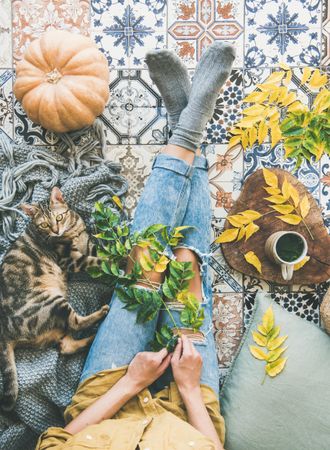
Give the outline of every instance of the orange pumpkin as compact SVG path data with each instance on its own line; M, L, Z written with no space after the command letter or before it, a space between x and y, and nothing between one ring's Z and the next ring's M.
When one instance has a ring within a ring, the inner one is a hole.
M40 124L47 129L57 132L66 132L79 129L87 125L91 125L97 116L102 113L109 96L109 71L106 58L89 38L66 31L52 30L45 33L38 39L32 42L26 51L23 60L18 63L16 71L17 75L14 90L15 96L21 103L29 118L34 122Z

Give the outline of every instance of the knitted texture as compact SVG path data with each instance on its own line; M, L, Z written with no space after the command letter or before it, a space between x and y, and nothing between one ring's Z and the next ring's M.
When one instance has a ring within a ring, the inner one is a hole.
M16 206L25 201L30 203L48 201L51 188L55 185L60 187L69 206L78 212L86 222L88 229L92 230L91 214L95 201L100 200L110 204L112 195L122 196L128 189L127 181L119 174L121 165L103 160L102 156L105 146L103 131L100 124L97 120L93 127L60 136L62 141L54 150L34 146L16 145L0 134L0 176L1 180L0 201L0 262L13 241L25 230L28 220ZM63 426L63 410L69 403L78 383L87 351L75 355L62 356L55 347L42 350L26 348L14 350L18 372L19 394L14 414L8 415L0 411L0 449L17 450L31 450L35 448L38 435L50 426ZM90 278L87 274L79 273L69 275L69 301L78 313L86 315L96 310L103 304L109 302L112 293L109 287ZM81 333L75 336L80 338L92 334L94 330L88 330L87 334ZM2 393L2 376L0 372L0 406Z

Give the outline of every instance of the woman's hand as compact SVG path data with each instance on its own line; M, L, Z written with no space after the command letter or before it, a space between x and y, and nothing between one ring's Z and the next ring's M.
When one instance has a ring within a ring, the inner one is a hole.
M171 364L174 378L181 395L196 389L200 390L200 378L202 366L202 357L196 349L191 341L184 335L182 335L176 347L171 360Z
M165 348L157 352L140 352L135 356L129 365L125 377L130 386L134 386L136 393L149 386L163 374L170 363L172 355L168 353L167 349Z

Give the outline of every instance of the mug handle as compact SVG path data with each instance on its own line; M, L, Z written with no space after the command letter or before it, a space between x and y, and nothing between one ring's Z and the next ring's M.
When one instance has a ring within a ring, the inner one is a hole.
M282 274L283 279L287 281L291 280L293 276L293 271L294 267L293 263L292 265L285 264L281 264L281 268Z

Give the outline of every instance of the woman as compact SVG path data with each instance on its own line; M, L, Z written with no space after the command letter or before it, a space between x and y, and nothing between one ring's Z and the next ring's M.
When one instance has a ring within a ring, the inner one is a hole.
M205 319L200 332L182 328L177 346L172 355L165 349L155 353L144 350L153 337L156 329L169 321L168 315L163 311L153 320L142 325L136 324L136 313L123 308L116 294L112 298L110 312L99 329L86 361L78 389L65 413L66 428L49 428L39 439L37 449L114 449L118 450L203 449L223 449L224 435L224 421L220 414L218 399L219 380L215 347L212 331L212 292L207 266L211 213L206 160L198 150L206 123L212 115L219 90L229 75L234 58L233 48L227 44L215 43L204 53L197 67L191 87L187 71L177 57L167 50L150 52L146 59L151 77L161 92L169 117L172 134L168 144L157 157L136 211L132 231L141 230L154 223L161 223L173 227L184 225L192 226L179 248L174 249L172 257L180 261L191 261L195 274L189 287L205 308ZM162 284L164 274L148 272L148 278ZM180 311L174 303L171 313L179 324ZM147 251L136 247L133 251L133 259L139 258L140 253ZM142 282L138 288L147 289Z

